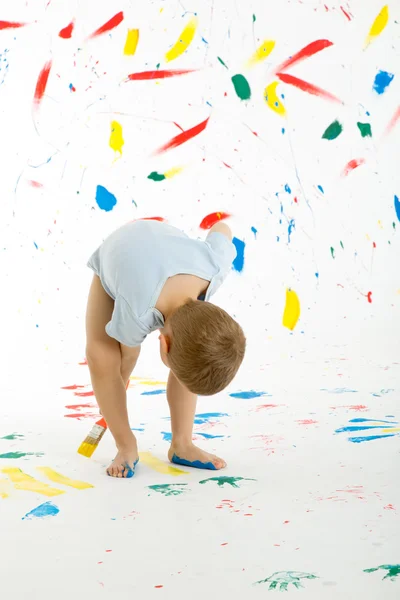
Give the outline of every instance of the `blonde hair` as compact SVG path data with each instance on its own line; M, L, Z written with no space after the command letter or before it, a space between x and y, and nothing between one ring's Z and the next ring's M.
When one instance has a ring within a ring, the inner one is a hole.
M169 365L180 382L192 392L204 396L216 394L225 388L232 380L236 374L244 358L246 343L246 338L240 325L224 310L210 303L199 301L189 300L172 314L168 322L172 331L168 356Z

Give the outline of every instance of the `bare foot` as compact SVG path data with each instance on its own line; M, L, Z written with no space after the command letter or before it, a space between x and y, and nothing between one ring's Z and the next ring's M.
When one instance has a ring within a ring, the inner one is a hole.
M179 445L172 443L168 453L168 457L171 462L178 464L183 464L187 466L192 466L197 468L212 469L218 470L226 467L226 463L223 459L202 450L193 444ZM193 463L190 465L187 463Z
M130 477L133 475L138 458L138 451L136 442L136 438L129 446L119 449L117 454L113 461L106 471L109 476L120 478L125 478Z

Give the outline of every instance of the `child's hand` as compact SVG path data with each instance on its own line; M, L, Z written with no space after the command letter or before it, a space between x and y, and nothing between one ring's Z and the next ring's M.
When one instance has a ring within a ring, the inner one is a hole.
M107 474L112 477L123 478L129 477L135 469L135 464L138 460L138 452L136 438L132 436L133 439L131 443L118 449L118 452L115 458L107 470Z

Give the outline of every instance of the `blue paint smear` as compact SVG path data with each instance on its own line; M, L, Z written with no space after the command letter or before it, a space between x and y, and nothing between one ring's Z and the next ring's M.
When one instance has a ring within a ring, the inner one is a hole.
M99 184L96 189L96 201L100 209L107 211L111 211L116 204L117 200L115 196L104 187Z
M38 244L37 246L36 242L34 242L34 245L37 250L38 248Z
M172 433L170 432L161 432L161 433L163 436L163 440L166 441L171 442L172 440Z
M295 229L295 220L293 219L291 219L288 226L288 243L290 243L290 237L292 233L293 229Z
M317 186L317 187L321 192L322 193L324 194L324 190L322 186L320 185Z
M203 463L197 460L198 461L188 461L179 457L174 454L172 458L172 462L178 464L182 465L196 468L213 470L217 470L213 463L209 462L207 463Z
M385 71L380 70L375 77L373 86L373 90L377 92L380 95L384 93L386 89L391 83L395 75Z
M290 194L291 193L291 189L288 184L285 184L284 189L286 192Z
M197 424L203 424L208 422L211 420L215 420L221 417L226 417L230 416L226 413L222 413L216 412L214 413L206 413L196 414L194 419L194 423Z
M370 426L364 425L366 426L348 426L335 430L335 433L350 432L360 431L364 431L374 429L382 429L383 425L374 426ZM384 427L387 428L389 427Z
M22 520L28 519L29 520L35 518L42 518L56 516L59 512L59 508L50 501L45 503L44 503L35 508L24 516Z
M139 460L140 459L137 459L134 464L132 470L130 467L127 463L124 464L125 468L128 469L128 474L127 472L126 478L131 478L134 476L135 472L136 465L138 464Z
M253 390L249 390L251 391L246 391L235 393L228 394L231 396L229 397L244 399L250 399L266 395L266 393L264 392L257 392Z
M166 393L166 390L162 389L163 390L155 390L146 392L142 392L141 395L151 396L155 395L164 394Z
M397 422L382 420L375 419L359 418L356 418L352 419L348 422L354 423L354 422L358 423L365 422L370 422L385 423L393 425L398 423Z
M358 393L357 390L350 389L346 388L335 388L330 390L326 389L321 389L321 391L325 391L329 393Z
M400 203L399 199L395 194L394 197L394 206L396 214L397 217L400 222Z
M319 276L319 273L317 272L316 271L315 276L318 280Z
M281 128L283 129L281 130L283 135L285 132L285 128Z
M349 441L353 443L359 443L367 441L370 441L383 438L392 437L396 434L387 434L385 435L370 436L356 437L351 437L350 436Z
M143 432L144 430L144 428L131 428L132 431L136 431Z
M233 262L233 269L237 271L238 272L242 272L244 265L244 253L245 245L244 241L238 239L238 238L234 237L232 241L236 248L237 254L237 255Z
M252 225L251 230L251 231L254 233L255 239L258 232L257 229L253 226Z
M208 439L224 438L226 436L222 435L214 435L205 433L195 432L194 431L194 435L202 436L203 438Z

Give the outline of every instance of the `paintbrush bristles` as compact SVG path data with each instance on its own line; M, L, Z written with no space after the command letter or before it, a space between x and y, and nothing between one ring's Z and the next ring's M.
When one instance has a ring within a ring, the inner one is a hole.
M89 434L82 443L78 449L78 453L86 457L91 457L97 447L105 432L106 428L100 425L95 424Z

